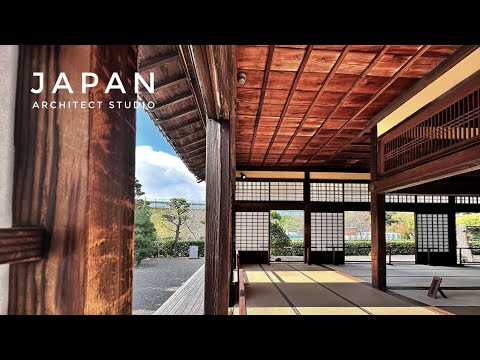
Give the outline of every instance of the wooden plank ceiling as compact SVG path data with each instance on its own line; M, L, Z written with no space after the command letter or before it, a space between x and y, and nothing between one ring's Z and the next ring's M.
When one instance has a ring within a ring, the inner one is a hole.
M454 53L461 46L439 45L430 46L422 45L332 45L326 46L286 45L264 46L237 46L237 71L246 73L246 81L244 85L237 84L237 110L238 118L236 139L237 165L238 169L273 168L308 168L348 170L368 170L370 165L370 138L366 126L369 120L387 106L402 93L431 71L439 64Z
M206 157L205 153L206 145L205 118L199 105L198 95L194 90L191 79L183 61L180 47L173 45L140 45L138 51L138 70L144 79L149 79L149 73L154 71L155 89L153 95L144 90L140 92L139 97L145 104L150 101L155 102L155 108L146 111L187 167L196 177L198 181L205 180L205 167Z

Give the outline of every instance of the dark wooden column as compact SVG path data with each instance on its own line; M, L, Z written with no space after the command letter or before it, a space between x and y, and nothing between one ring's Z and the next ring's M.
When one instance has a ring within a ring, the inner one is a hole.
M386 290L386 252L385 219L385 195L380 193L374 188L371 187L371 253L372 275L372 287L384 291ZM377 179L378 170L377 145L377 131L376 126L371 129L371 179L372 185Z
M46 248L44 260L10 266L9 310L10 314L130 314L132 304L134 179L135 163L135 109L109 109L108 101L134 101L135 97L132 80L136 69L136 47L126 46L24 46L20 47L15 126L15 155L13 217L13 226L40 226L46 230ZM108 94L103 93L112 72L119 72L126 89L126 95L114 89ZM81 72L95 72L99 78L99 85L82 95ZM75 94L63 89L52 95L51 90L60 71L66 73ZM76 108L58 108L61 101L102 101L101 108L81 108L79 102ZM38 80L31 72L44 72L46 90L39 94L32 94L29 89L38 87ZM34 101L57 101L57 109L48 108L32 109Z
M305 212L304 213L304 262L310 264L310 258L309 258L311 246L311 221L310 186L310 172L305 172L304 191Z
M456 246L457 248L456 233L456 221L455 200L455 196L449 196L448 222L448 236L449 252L448 257L445 265L454 265L457 263Z
M233 166L231 157L230 124L229 120L215 121L208 118L207 122L206 157L206 231L205 254L205 315L224 315L228 314L229 298L229 284L231 268L232 222L232 199L232 184L235 178L231 171Z

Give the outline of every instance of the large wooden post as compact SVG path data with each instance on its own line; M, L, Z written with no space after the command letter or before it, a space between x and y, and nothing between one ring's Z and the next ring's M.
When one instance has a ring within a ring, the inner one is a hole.
M136 69L136 47L128 46L24 46L20 48L15 124L15 149L13 215L13 226L42 226L47 232L47 250L43 261L12 265L10 273L9 314L130 314L132 303L134 183L135 160L135 112L133 108L109 109L108 101L135 101L133 80ZM118 72L126 89L126 95L115 89L105 95L105 88L113 72ZM99 84L82 94L81 81L82 72L92 72L98 74ZM64 89L52 94L52 87L60 72L65 72L73 89L73 95ZM38 94L31 93L30 88L38 88L38 78L32 76L32 72L44 72L46 90ZM101 107L82 107L80 101L103 102ZM77 108L59 105L78 100ZM42 101L49 101L48 108L42 108ZM35 101L39 102L41 108L32 108Z
M227 120L218 121L207 119L206 160L206 231L205 254L205 315L224 315L228 314L229 298L229 286L231 267L232 225L233 214L232 206L233 202L232 195L233 183L235 178L232 170L234 166L231 154L232 150L231 133L233 125Z
M310 260L311 240L311 215L310 192L310 172L305 172L304 191L305 212L304 213L304 262L310 264Z
M371 190L371 255L372 277L372 287L384 291L386 290L386 252L385 219L385 195L380 193L374 188ZM377 143L377 131L376 126L371 129L371 182L374 183L377 179L378 170Z
M455 196L449 196L448 222L448 249L449 249L447 258L445 261L445 265L450 266L457 264L457 256L456 251L457 245L456 222L455 200Z

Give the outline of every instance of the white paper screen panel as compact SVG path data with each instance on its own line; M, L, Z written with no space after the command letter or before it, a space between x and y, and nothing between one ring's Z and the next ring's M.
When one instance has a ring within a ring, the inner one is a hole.
M311 183L310 187L310 195L311 201L326 202L343 202L343 183Z
M235 243L237 251L268 251L269 244L270 216L269 212L236 212L235 217Z
M241 181L237 181L236 184L235 199L242 201L269 201L269 182L257 182Z
M270 182L270 201L303 201L303 182Z
M417 214L416 218L417 220L417 233L418 237L417 242L418 252L427 252L430 248L430 252L449 252L448 239L448 214Z
M480 197L472 196L458 196L456 197L455 198L455 203L460 204L480 204Z
M368 188L368 184L364 183L344 183L344 202L370 202L370 193Z
M337 251L343 251L344 247L344 222L343 213L327 213L311 212L311 245L312 251L331 251L334 249Z
M442 196L422 195L418 195L417 198L417 203L448 203L449 201L448 196Z
M416 197L413 195L386 195L385 200L388 203L415 203L416 201Z

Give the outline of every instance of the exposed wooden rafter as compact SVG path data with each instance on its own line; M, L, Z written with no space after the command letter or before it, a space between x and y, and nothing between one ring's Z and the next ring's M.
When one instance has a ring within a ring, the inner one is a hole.
M340 133L345 127L348 123L356 118L366 109L387 89L414 63L430 48L430 45L424 45L413 54L409 60L402 65L397 71L364 105L343 125L335 132L334 136ZM339 148L337 152L328 158L325 162L326 163L331 160L347 146L357 138L363 134L361 132L358 136L353 138L348 142ZM324 146L323 146L311 157L309 161L313 158L329 143L332 138L330 138ZM367 129L364 130L366 133Z
M252 143L249 156L248 163L250 163L252 157L253 149L256 140L260 118L265 97L265 94L268 82L272 62L273 54L275 49L275 45L270 45L264 74L263 80L260 97L259 104L255 121Z
M378 62L381 58L388 50L388 46L385 46L382 51L377 54L357 79L343 96L337 105L335 106L326 119L315 132L312 136L307 142L304 147L304 149L307 148L310 143L315 139L316 135L320 132L324 125L326 123L330 120L335 112L342 106L346 99L352 92L355 88L365 77L368 73ZM301 152L299 152L293 159L290 164L294 163L296 159L300 156ZM307 162L311 160L315 156L311 156Z
M295 79L293 83L288 96L284 105L280 118L268 147L266 152L263 158L262 165L263 166L270 153L271 149L279 131L286 114L292 98L300 80L311 54L313 49L313 45L309 45L306 50L299 68L296 74Z
M278 159L275 165L279 165L278 164L286 152L297 135L301 130L311 112L324 92L326 88L342 63L350 50L351 46L348 45L343 49L341 54L336 61L334 66L321 86L312 102L303 117L299 125L291 137L282 153ZM311 138L312 140L315 135L322 127L325 122L317 129L317 131ZM290 162L293 163L295 158Z

